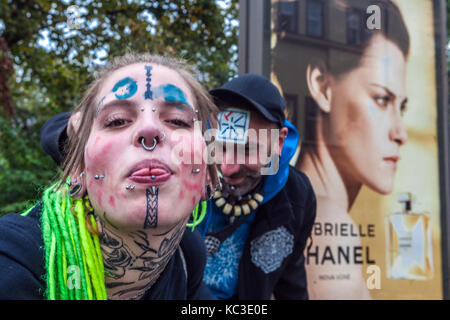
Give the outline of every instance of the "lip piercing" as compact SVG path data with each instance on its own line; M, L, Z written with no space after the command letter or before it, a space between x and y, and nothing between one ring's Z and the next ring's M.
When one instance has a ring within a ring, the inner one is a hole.
M236 188L234 185L231 185L230 188L233 192Z
M105 178L104 177L104 175L95 175L94 178L95 179L97 180Z
M152 175L151 178L153 180L156 178L155 175Z
M135 186L133 185L127 185L126 188L126 190L134 190L135 188Z
M158 142L158 140L155 136L155 138L153 138L153 145L150 147L146 146L145 143L145 138L141 138L141 144L144 149L148 151L153 151L155 149Z
M198 167L197 169L193 169L192 172L193 173L197 174L200 173L200 169Z

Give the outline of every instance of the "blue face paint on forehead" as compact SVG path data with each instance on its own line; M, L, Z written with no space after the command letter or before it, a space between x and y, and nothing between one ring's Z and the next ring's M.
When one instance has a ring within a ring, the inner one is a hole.
M184 104L193 108L187 101L185 93L178 87L174 85L170 84L166 84L157 87L153 89L153 99L163 98L165 101L170 102L178 102Z
M137 91L138 87L136 81L131 78L127 77L117 82L114 86L112 90L112 92L114 92L117 99L127 99L133 96Z
M153 99L153 95L151 89L151 76L152 66L145 66L146 72L146 90L144 94L144 98L152 100Z

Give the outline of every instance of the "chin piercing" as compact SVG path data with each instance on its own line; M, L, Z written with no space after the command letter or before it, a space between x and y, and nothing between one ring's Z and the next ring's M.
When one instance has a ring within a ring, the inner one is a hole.
M198 167L197 169L193 169L192 172L192 173L196 174L200 173L200 169Z
M158 142L158 139L156 138L157 137L153 138L153 145L150 147L146 146L145 143L145 138L142 137L141 140L141 144L144 149L148 151L153 151L155 149Z
M104 175L95 175L94 178L95 179L97 180L105 178L104 177Z
M133 185L127 185L126 188L126 190L134 190L135 188L135 186Z

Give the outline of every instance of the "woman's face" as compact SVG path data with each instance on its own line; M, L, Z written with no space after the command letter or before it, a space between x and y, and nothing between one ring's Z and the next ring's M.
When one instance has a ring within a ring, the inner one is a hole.
M85 173L88 195L97 214L115 228L133 230L160 227L170 227L189 216L205 189L206 165L204 161L189 161L195 154L201 160L205 146L200 127L192 120L196 118L194 97L188 86L178 73L166 67L149 64L133 64L114 71L103 83L97 96L98 104L91 132L85 148ZM183 161L173 155L176 148L184 152ZM149 148L156 146L152 151L144 149L142 142ZM177 131L183 128L182 135Z
M330 147L331 153L340 172L346 181L362 183L382 194L387 194L392 191L394 179L399 159L399 149L407 140L407 135L402 118L402 113L406 107L405 70L405 59L399 48L392 42L378 34L372 41L365 51L361 62L358 67L336 79L331 79L330 93L331 91L330 113L325 127L327 143Z

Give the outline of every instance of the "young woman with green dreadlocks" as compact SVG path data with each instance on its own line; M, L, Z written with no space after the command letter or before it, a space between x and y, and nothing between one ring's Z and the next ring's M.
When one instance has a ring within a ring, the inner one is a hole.
M71 116L61 178L45 190L40 203L20 214L7 214L0 219L0 299L204 299L213 298L201 281L206 258L204 245L197 232L191 232L204 216L209 188L217 183L216 169L205 160L206 145L203 135L206 130L206 120L215 118L217 111L208 94L195 78L191 68L179 60L157 56L130 54L114 60L101 71ZM55 126L54 136L58 137L65 131Z

